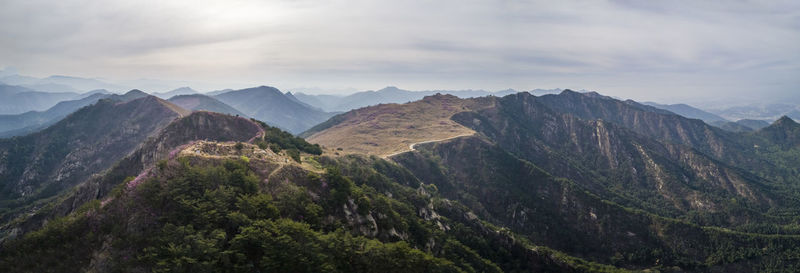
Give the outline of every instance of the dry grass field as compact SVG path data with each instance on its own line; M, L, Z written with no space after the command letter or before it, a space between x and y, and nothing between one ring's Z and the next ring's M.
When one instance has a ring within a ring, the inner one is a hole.
M358 109L346 113L343 121L331 127L316 133L307 138L309 142L319 144L343 154L358 153L381 156L385 157L391 155L410 150L410 145L415 143L452 138L458 136L474 134L475 132L449 119L456 113L474 110L492 106L495 101L491 98L463 99L450 95L437 95L426 97L422 100L404 104L384 104Z

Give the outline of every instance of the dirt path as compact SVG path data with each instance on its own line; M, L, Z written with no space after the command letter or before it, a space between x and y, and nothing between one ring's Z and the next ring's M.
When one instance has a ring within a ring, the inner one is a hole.
M474 133L470 133L468 134L464 134L446 138L443 139L431 140L416 142L409 145L409 149L397 152L387 155L383 156L383 158L387 159L396 155L407 152L415 150L415 146L419 144L423 144L427 143L438 142L452 139L460 137L469 136L474 135Z
M255 142L254 141L259 138L263 138L265 135L265 130L257 123L251 120L247 119L250 122L256 126L258 130L257 134L248 140L247 143L255 144Z

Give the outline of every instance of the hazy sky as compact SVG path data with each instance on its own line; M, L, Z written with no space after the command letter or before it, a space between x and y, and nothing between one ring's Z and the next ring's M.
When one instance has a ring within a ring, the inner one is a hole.
M800 1L442 1L313 0L289 1L177 1L1 0L0 5L0 67L13 66L23 74L42 76L56 74L113 79L148 78L189 81L199 90L264 84L286 89L301 87L376 89L392 84L405 89L483 89L582 88L620 97L669 101L691 97L730 96L737 97L800 96Z

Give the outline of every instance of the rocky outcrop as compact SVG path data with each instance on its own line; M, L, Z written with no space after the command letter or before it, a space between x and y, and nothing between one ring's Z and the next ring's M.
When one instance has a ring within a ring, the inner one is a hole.
M626 104L612 99L587 96L586 100L601 100L597 103L566 100L571 103L561 108L573 109L566 113L551 109L552 105L543 103L541 99L524 93L500 98L497 107L473 112L463 112L452 116L456 121L479 132L504 149L543 168L553 175L571 179L601 196L624 204L671 216L679 215L689 211L716 213L731 198L738 198L765 211L775 203L770 194L763 191L763 181L716 160L690 146L647 136L614 122L603 119L578 118L577 115L598 117L595 112L605 113L611 111L606 108L592 110L599 104L614 103L622 112L631 111ZM636 113L660 116L665 119L679 117L673 114L636 110ZM696 133L683 133L688 136ZM641 119L640 124L648 122Z

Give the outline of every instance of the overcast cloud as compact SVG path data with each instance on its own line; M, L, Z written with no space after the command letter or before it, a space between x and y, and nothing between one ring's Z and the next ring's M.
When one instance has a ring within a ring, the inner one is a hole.
M0 2L0 66L13 66L23 74L38 76L58 74L115 79L152 78L192 82L198 90L263 84L285 89L303 87L376 89L392 84L407 89L496 89L569 88L597 90L606 94L628 98L672 101L720 96L741 98L800 97L800 1L407 1L345 0L311 1L172 1L4 0Z

